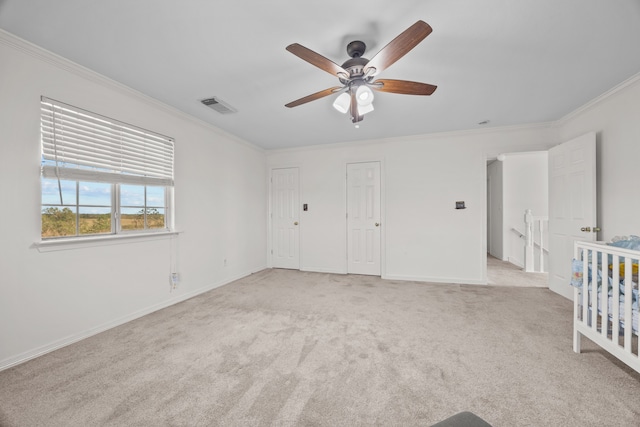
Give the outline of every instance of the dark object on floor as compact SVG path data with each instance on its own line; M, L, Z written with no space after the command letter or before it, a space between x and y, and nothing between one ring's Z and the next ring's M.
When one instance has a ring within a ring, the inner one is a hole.
M457 414L431 426L432 427L492 427L491 425L476 415L470 412L466 411Z

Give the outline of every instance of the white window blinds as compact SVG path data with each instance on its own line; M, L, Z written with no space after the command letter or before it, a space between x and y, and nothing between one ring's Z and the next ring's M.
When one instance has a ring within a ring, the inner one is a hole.
M155 133L53 100L41 97L41 132L42 138L43 176L50 178L106 182L169 186L173 186L173 172L174 142L172 138Z

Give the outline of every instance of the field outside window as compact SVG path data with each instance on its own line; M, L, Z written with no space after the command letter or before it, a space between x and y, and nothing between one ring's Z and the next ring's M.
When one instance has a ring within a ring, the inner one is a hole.
M50 179L43 178L42 183L42 237L47 238L102 234L108 234L113 232L112 225L113 212L112 205L112 184Z
M133 230L162 229L166 228L166 205L165 188L153 186L121 185L120 190L121 220L120 225L122 230Z

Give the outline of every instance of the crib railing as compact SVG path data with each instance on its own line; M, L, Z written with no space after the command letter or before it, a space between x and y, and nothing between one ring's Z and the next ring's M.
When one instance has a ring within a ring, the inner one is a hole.
M582 261L580 271L574 268L572 280L582 280L582 287L574 287L574 327L573 348L576 353L580 353L580 336L584 335L608 351L629 366L640 372L640 362L637 323L637 308L634 321L634 294L638 292L637 275L632 264L637 263L640 253L599 243L585 242L576 242L574 246L574 259Z
M531 209L527 209L524 216L525 222L525 272L545 272L544 261L544 256L547 250L544 246L544 240L545 232L548 221L548 216L533 216ZM536 271L535 261L537 257L538 261L538 268Z

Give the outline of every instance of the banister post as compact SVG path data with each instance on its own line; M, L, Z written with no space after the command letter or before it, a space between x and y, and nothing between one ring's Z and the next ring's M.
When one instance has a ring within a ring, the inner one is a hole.
M524 217L525 223L525 239L526 237L525 246L525 272L534 272L535 270L534 252L533 235L533 217L531 209L526 209Z
M539 222L539 235L540 235L539 239L540 243L539 252L539 272L544 272L544 235L543 237L544 229L544 219L540 217Z

